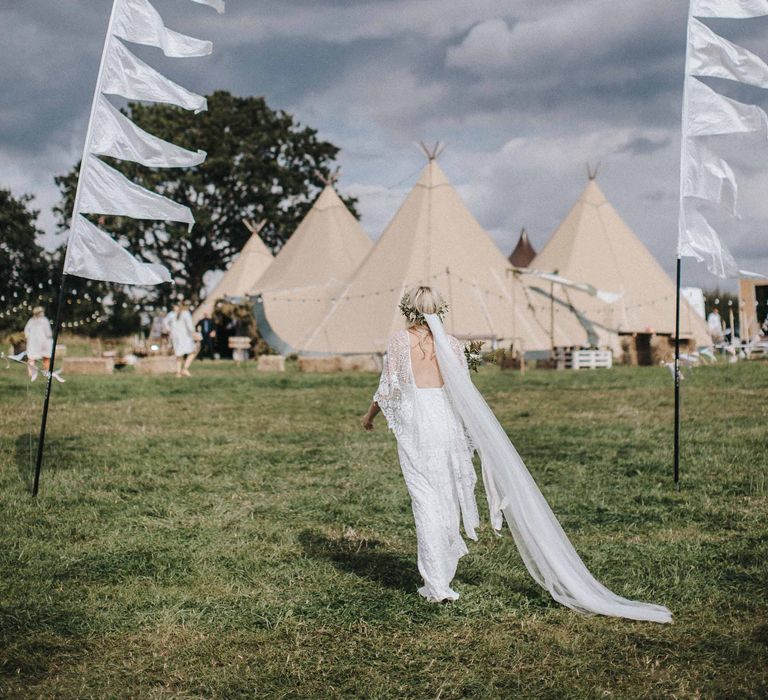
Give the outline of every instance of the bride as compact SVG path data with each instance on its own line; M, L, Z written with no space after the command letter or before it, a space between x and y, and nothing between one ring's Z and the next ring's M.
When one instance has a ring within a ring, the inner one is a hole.
M474 492L476 477L471 457L476 449L481 458L483 480L494 530L500 530L505 519L529 573L557 601L579 612L669 623L673 617L666 607L621 598L600 584L585 567L500 424L471 381L462 343L445 332L441 322L448 308L436 290L423 285L406 294L399 305L407 321L407 329L394 334L389 341L380 383L362 426L371 431L376 415L382 411L397 440L400 464L411 499L418 544L418 568L425 584L417 591L430 602L455 601L460 595L450 587L460 558L469 552L459 530L462 524L467 537L475 541L479 518Z

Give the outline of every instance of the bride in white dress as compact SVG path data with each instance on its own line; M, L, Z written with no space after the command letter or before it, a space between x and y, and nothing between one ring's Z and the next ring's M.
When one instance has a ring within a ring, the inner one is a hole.
M462 342L444 332L441 321L448 308L435 290L422 285L405 295L400 305L409 326L391 337L379 385L362 426L371 431L376 414L382 412L396 437L401 468L412 502L418 545L418 568L425 584L417 591L430 602L457 600L459 594L450 587L460 558L468 552L460 530L462 525L467 536L475 541L479 518L474 493L476 478L471 456L477 449L493 528L500 531L505 519L529 572L557 601L579 612L669 623L673 617L666 607L621 598L595 580L577 554L504 431L470 379Z

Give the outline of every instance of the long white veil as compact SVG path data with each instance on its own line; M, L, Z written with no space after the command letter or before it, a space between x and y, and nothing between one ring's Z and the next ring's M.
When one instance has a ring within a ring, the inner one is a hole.
M436 356L447 392L481 458L484 483L491 508L491 520L495 529L501 529L503 513L525 565L533 578L559 602L579 612L666 623L672 621L672 614L666 607L627 599L613 593L594 578L581 560L502 427L471 380L465 366L457 359L438 315L424 315L434 338Z

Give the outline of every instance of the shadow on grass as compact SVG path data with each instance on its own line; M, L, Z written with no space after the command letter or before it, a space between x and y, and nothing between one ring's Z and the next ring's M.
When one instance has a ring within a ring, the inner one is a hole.
M299 534L298 539L305 553L313 558L328 561L338 569L379 583L387 587L411 593L421 584L415 561L381 549L382 543L376 540L345 536L331 538L317 531L305 530Z

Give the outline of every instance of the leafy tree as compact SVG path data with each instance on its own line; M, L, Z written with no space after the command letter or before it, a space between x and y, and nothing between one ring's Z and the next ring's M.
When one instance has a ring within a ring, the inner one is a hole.
M29 195L14 197L10 190L0 188L0 272L0 330L18 329L24 325L30 314L30 307L40 304L45 306L48 299L50 285L48 281L48 259L45 251L36 241L42 233L36 224L39 212L30 208L33 197Z
M219 90L208 98L208 111L199 116L169 105L131 103L128 113L134 122L149 132L191 150L202 149L209 153L206 162L194 168L150 169L130 163L111 163L139 184L189 206L194 212L196 224L191 233L181 224L141 221L118 217L106 217L105 228L145 259L166 265L173 272L176 287L164 285L148 292L152 299L164 304L181 293L193 301L198 300L204 287L203 276L208 270L224 268L245 243L250 234L241 222L245 218L268 221L261 234L267 245L277 251L293 232L323 184L318 172L327 178L339 148L318 138L316 130L299 125L290 114L270 108L262 97L237 97ZM79 166L56 180L64 197L57 210L62 230L68 227ZM347 202L354 210L354 199Z

